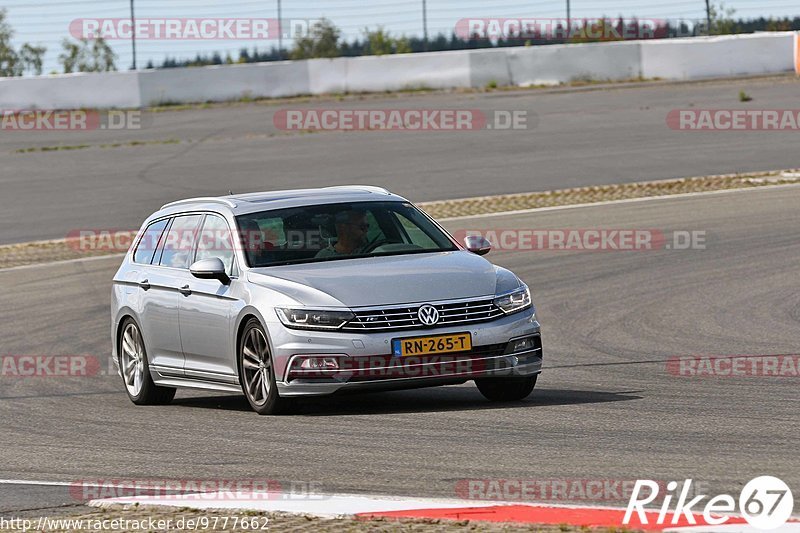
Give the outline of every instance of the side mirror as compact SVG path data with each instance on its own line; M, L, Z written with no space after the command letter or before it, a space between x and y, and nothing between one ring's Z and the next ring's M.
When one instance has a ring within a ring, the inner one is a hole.
M190 271L193 276L199 279L218 279L222 284L227 285L230 283L230 277L226 274L224 264L221 259L217 257L215 257L197 261L190 266Z
M481 236L477 235L467 236L464 240L465 247L471 252L479 255L483 255L487 254L491 250L492 246L490 242L485 238Z

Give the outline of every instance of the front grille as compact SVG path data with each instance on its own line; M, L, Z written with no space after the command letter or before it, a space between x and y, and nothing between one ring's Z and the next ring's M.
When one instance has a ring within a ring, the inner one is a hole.
M422 304L398 307L374 308L367 310L354 310L356 317L342 327L342 331L369 332L394 331L408 329L432 327L455 326L491 320L503 316L503 312L494 304L491 298L443 303L432 303L439 313L439 321L432 326L425 325L419 320L418 311Z

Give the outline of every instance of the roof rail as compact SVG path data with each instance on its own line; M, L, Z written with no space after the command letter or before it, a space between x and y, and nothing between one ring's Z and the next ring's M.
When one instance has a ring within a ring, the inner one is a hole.
M196 203L218 203L223 204L231 208L235 208L236 204L232 201L227 199L216 197L199 197L195 198L192 198L180 200L168 203L163 205L161 209L178 205Z
M370 192L391 195L389 194L393 194L388 190L382 187L366 185L343 185L339 186L334 186L324 187L327 189L343 189L358 190L362 190Z

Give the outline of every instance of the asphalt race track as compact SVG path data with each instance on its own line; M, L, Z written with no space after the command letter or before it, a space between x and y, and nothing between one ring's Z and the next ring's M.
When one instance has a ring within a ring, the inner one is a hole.
M796 131L762 132L690 132L669 130L665 117L673 109L795 109L800 95L800 81L793 76L763 79L561 90L534 90L470 94L407 95L269 105L249 104L147 114L141 130L80 132L8 131L0 139L0 244L64 237L70 230L93 228L133 228L166 201L194 196L355 183L386 186L416 201L445 199L591 185L797 167L800 142ZM478 109L491 116L494 111L528 111L528 129L520 131L414 132L326 132L311 134L278 132L273 124L273 114L280 109L369 108ZM18 153L14 150L88 144L87 149ZM154 142L158 144L99 148L100 144L127 143L134 141ZM750 103L739 103L740 89L754 98Z
M796 440L800 430L796 377L680 377L667 372L666 360L675 355L798 354L800 311L797 260L800 254L800 187L778 188L587 207L448 222L451 230L491 228L640 228L706 231L706 249L621 252L496 252L487 257L516 271L532 288L543 325L546 367L537 389L527 401L501 407L486 402L472 385L304 401L299 416L260 417L250 411L243 397L180 391L172 406L137 408L129 402L116 375L81 378L0 378L1 478L70 482L87 479L223 478L318 482L328 491L453 497L459 479L696 479L716 493L738 493L744 483L758 475L775 474L792 486L800 484ZM119 258L102 259L0 271L0 335L3 354L89 354L106 360L109 352L109 282ZM0 484L0 514L17 516L77 504L65 487L18 486Z

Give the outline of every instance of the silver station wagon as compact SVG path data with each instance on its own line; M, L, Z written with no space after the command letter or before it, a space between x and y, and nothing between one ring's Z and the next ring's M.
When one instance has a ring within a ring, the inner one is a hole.
M407 200L378 187L348 186L188 199L167 204L145 221L112 282L112 321L113 357L130 398L136 405L169 403L179 386L244 394L252 408L260 414L290 413L297 397L353 391L398 389L463 383L472 379L489 401L520 401L532 392L543 362L540 330L529 289L515 274L484 259L491 243L478 236L457 243L439 224Z

